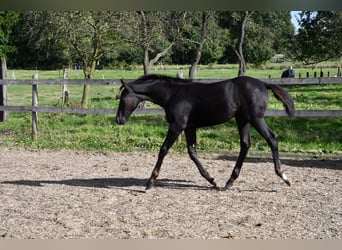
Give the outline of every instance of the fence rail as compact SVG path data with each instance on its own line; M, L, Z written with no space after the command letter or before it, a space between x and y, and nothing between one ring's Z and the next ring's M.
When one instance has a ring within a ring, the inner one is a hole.
M26 106L0 106L0 111L5 111L14 112L12 111L21 112L54 113L81 114L92 115L102 114L103 115L112 115L117 113L117 109L101 108L93 108L95 109L87 108L86 109L80 108L70 108L48 107L42 107L36 106L38 107ZM342 110L295 110L295 117L342 117ZM158 115L165 114L164 110L161 108L147 108L143 109L136 109L133 114L154 114ZM266 110L265 116L274 116L278 117L287 116L286 112L283 110Z
M0 85L30 85L34 84L41 85L45 84L50 85L87 85L85 84L94 85L121 85L121 79L31 79L20 80L4 79L0 79ZM268 83L284 85L301 85L310 84L308 85L317 84L342 84L342 77L317 77L315 78L259 78L260 80ZM193 81L201 83L208 83L208 84L222 80L226 80L226 78L200 78ZM136 79L125 79L125 81L130 82Z
M94 85L120 85L120 79L93 79L89 80L77 79L46 79L18 80L0 79L0 85L32 85L32 106L16 106L0 105L0 112L32 112L32 138L36 140L38 124L37 113L41 112L54 113L83 114L92 114L90 115L98 114L111 115L116 114L117 109L110 109L98 108L94 109L51 107L38 106L38 86L43 84L52 85L87 85L85 84ZM342 84L342 77L320 77L318 78L261 78L260 80L269 83L283 85L296 85L331 84ZM295 117L342 117L342 110L296 110ZM137 109L133 114L164 114L164 110L160 108L148 108L144 109ZM283 110L267 110L264 116L287 116L286 112ZM206 83L210 84L225 79L196 79L196 82ZM135 79L126 79L125 81L129 82Z

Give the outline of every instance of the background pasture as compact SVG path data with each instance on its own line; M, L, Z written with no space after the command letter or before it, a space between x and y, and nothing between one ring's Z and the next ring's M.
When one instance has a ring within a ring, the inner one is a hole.
M32 148L67 149L74 149L108 151L135 151L146 150L155 153L159 148L165 136L167 125L162 115L134 115L128 124L122 127L115 124L114 115L78 115L43 113L39 113L39 137L37 141L31 141L31 114L22 112L11 112L9 120L0 124L0 144L7 147L16 146ZM280 143L280 151L296 153L300 152L309 153L319 156L326 154L342 154L342 118L306 118L266 117L267 121L270 127L278 134ZM293 96L297 110L342 110L342 84L326 84L324 85L296 85L283 87ZM238 151L239 143L235 121L233 120L226 124L218 126L200 129L198 133L199 142L198 149L205 151ZM119 86L113 85L97 85L90 88L89 108L117 108L120 93ZM62 87L57 85L39 85L39 106L47 106L62 107L61 99ZM209 66L201 66L198 72L198 77L215 78L234 77L237 71L236 65L211 65ZM8 70L7 79L31 79L33 74L39 74L39 79L60 79L64 76L62 70L49 71L27 70ZM9 105L31 105L31 86L19 85L9 85L8 89L9 95ZM120 78L131 79L141 76L142 71L139 67L128 70L98 70L95 74L95 79L116 79ZM287 65L269 65L265 70L255 69L248 69L248 75L255 77L279 76ZM83 85L69 85L69 101L66 106L79 108ZM174 76L179 72L183 72L185 78L187 66L156 66L153 73L159 73ZM252 129L252 136L253 142L251 150L259 152L269 151L263 139ZM270 103L268 109L283 109L282 104L270 94ZM320 67L326 76L328 71L337 73L337 67L330 64L324 64ZM68 70L68 79L82 79L82 71ZM177 152L185 152L185 141L179 141L171 148ZM309 71L312 76L313 69L307 68L297 68L295 73ZM147 103L148 107L155 107L152 103Z

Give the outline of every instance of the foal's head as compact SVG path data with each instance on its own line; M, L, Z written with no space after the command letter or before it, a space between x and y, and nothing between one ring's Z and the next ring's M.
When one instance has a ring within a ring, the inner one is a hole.
M124 124L128 121L129 117L137 107L138 105L142 100L136 95L132 89L127 83L122 80L121 79L122 85L121 89L123 89L123 90L120 97L119 108L118 108L116 120L118 124Z

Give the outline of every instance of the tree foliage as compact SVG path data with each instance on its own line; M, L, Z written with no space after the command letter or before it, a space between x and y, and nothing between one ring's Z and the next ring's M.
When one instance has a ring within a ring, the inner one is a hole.
M294 27L291 21L290 11L269 11L267 12L253 11L249 17L245 26L245 35L242 47L244 58L247 63L251 63L257 66L261 65L271 59L272 56L276 53L287 53L291 39L294 33ZM227 48L224 57L219 61L224 62L236 63L239 62L238 48L239 42L239 37L241 33L241 26L243 18L243 12L239 11L233 12L219 12L219 23L222 28L226 29L229 34L229 41L227 38Z
M85 77L90 78L95 69L96 64L104 54L115 47L119 42L117 31L119 24L119 13L106 11L31 11L24 13L23 17L24 21L21 30L26 32L21 32L27 40L30 46L41 51L45 51L49 54L49 50L58 50L61 58L68 58L82 62Z
M342 57L342 11L319 11L315 12L309 11L304 11L300 13L299 23L300 21L300 27L295 38L294 54L296 59L308 64L315 64L319 62Z
M12 27L15 26L16 22L18 21L19 15L17 12L11 11L0 11L0 56L1 58L7 56L5 55L11 52L15 51L15 47L14 46L10 44L10 39L12 32Z
M204 11L122 11L27 11L22 13L5 11L0 11L0 53L7 54L7 62L10 67L52 69L78 64L82 64L85 76L91 75L95 67L106 66L117 67L121 65L140 64L144 65L146 74L152 65L158 62L173 64L192 64L197 57L199 64L222 63L239 63L239 58L237 54L242 21L245 12L239 11L211 11L210 18L206 19L206 25L205 36L203 36L203 19ZM282 53L307 63L313 63L341 56L341 11L320 11L316 12L302 11L300 19L300 26L299 33L295 34L289 11L253 11L246 22L242 47L242 53L247 64L261 65L269 60L276 53ZM198 55L199 47L201 47L200 58Z
M117 29L119 26L118 12L100 11L31 11L24 14L24 22L22 28L26 30L28 42L34 48L48 52L52 48L53 50L57 49L63 54L62 58L72 58L76 59L82 63L85 78L90 79L100 59L106 52L114 47L119 39L117 39ZM89 92L89 85L84 86L81 107L87 107L88 96Z
M143 52L143 59L144 73L148 74L151 66L152 66L168 53L171 49L180 39L187 25L187 12L163 11L138 11L134 12L126 12L123 17L124 21L121 31L121 35L129 45L140 48Z

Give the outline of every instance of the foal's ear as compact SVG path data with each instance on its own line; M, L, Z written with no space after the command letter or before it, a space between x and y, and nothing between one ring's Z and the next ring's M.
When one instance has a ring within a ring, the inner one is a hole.
M120 80L122 84L123 85L119 88L122 89L123 89L123 88L128 90L132 90L131 89L126 82L122 79Z

